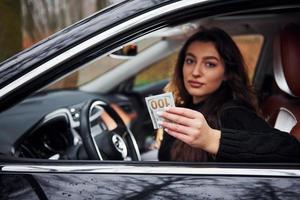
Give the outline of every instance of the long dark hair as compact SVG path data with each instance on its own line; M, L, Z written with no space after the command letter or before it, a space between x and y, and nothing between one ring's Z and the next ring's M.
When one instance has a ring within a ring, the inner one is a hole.
M255 96L246 72L246 66L240 50L230 36L224 31L218 28L213 28L209 29L205 29L198 32L191 36L186 42L180 51L178 57L177 64L170 82L166 87L165 90L173 93L176 106L180 106L189 107L192 103L192 96L187 91L184 85L183 76L183 67L187 50L193 42L209 42L213 43L221 58L224 64L225 70L225 79L217 90L205 100L200 110L205 117L208 123L211 127L220 129L220 126L218 118L218 112L224 104L230 100L237 100L254 110L258 112L256 98ZM173 145L171 155L175 160L185 160L185 161L194 159L199 160L206 160L207 156L199 150L194 149L179 141L176 141ZM182 148L186 148L184 152ZM181 154L185 155L180 156Z

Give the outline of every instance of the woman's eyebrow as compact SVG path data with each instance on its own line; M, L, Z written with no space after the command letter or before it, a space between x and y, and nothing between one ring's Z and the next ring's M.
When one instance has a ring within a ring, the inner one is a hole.
M214 56L206 56L202 59L206 60L213 59L219 61L220 59Z
M193 54L188 52L186 53L186 57L189 56L195 58L197 57Z

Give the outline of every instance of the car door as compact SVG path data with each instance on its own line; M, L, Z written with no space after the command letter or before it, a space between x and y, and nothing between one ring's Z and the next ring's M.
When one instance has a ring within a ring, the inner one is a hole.
M257 163L185 163L173 162L119 161L64 160L36 159L21 158L14 155L15 141L5 143L9 147L8 156L1 157L0 171L1 199L170 199L257 199L261 198L270 199L296 199L299 195L300 173L299 164ZM198 0L184 1L150 1L137 0L126 1L80 22L32 48L1 64L1 74L0 88L1 110L7 110L29 95L53 81L58 79L100 57L105 56L118 49L123 45L158 29L204 18L204 20L213 16L225 15L220 21L236 17L252 18L247 13L253 13L259 16L265 12L270 12L271 17L279 13L298 12L293 9L300 5L295 1L262 2L240 1L204 1ZM98 79L99 83L96 88L88 84L77 87L81 94L92 92L100 97L109 101L116 86L133 77L137 72L130 68L126 68L129 73L122 72L126 77L120 76L118 71L114 69ZM129 88L139 96L139 100L155 92L160 92L166 82L155 82L153 86L139 89L133 87ZM127 97L124 102L132 102L126 90L117 90ZM244 29L254 31L248 25L241 25ZM2 142L11 137L2 136ZM34 102L25 100L26 105ZM23 133L19 133L17 139L21 138ZM59 99L63 99L67 96L60 96ZM13 131L8 134L15 135ZM120 105L121 100L116 100ZM231 28L232 24L226 24ZM15 124L9 124L11 128Z

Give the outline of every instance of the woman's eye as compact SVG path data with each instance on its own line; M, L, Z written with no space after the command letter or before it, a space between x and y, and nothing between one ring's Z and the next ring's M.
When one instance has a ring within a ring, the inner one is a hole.
M206 62L205 65L210 68L215 67L217 65L214 63L210 62Z
M186 58L185 61L186 64L193 64L194 62L194 60L190 58Z

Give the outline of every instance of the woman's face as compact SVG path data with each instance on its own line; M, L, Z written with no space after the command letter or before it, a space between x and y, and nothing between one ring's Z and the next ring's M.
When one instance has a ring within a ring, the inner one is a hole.
M225 78L225 68L222 60L213 43L211 42L202 42L196 41L191 43L187 50L185 57L183 68L183 73L184 85L189 94L193 97L193 103L198 103L204 100L218 89Z

